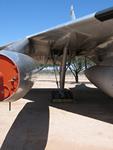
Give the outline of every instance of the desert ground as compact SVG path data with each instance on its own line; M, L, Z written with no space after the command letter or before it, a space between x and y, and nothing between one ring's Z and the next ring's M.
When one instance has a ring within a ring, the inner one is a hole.
M23 98L16 102L12 103L12 110L9 112L7 103L0 103L0 144L1 150L113 150L113 99L107 96L98 89L91 84L82 74L80 77L80 83L76 85L74 79L71 75L67 75L66 80L66 88L69 88L73 94L73 102L55 103L51 102L52 96L52 91L57 87L56 85L54 76L50 74L41 74L37 76L36 83L28 94Z

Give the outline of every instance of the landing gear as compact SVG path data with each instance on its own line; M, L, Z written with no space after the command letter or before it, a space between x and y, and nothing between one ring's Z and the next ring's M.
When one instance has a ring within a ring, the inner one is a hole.
M66 67L67 56L68 50L68 44L66 44L65 48L64 46L63 57L60 68L60 89L63 90L65 86L65 81Z
M67 102L65 103L72 102L73 102L73 97L72 92L68 89L62 89L64 90L59 89L58 90L52 91L52 102L55 103L63 103Z
M59 102L57 103L62 102L72 102L73 101L73 97L71 91L67 89L65 89L65 79L66 69L66 65L68 50L68 42L64 48L63 52L63 56L60 68L60 87L57 91L53 91L52 94L52 102L57 102L55 103Z

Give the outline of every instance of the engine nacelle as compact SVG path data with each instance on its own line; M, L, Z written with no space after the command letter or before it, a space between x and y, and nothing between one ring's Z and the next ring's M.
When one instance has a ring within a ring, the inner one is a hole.
M16 52L9 51L5 50L1 50L3 51L0 51L0 101L11 102L11 101L15 101L21 98L32 88L34 81L34 75L36 75L37 71L37 64L35 60L34 60L30 57L26 55Z
M96 86L108 95L112 97L113 97L113 66L108 66L107 61L105 61L107 62L98 66L94 66L85 71L85 73L88 79Z

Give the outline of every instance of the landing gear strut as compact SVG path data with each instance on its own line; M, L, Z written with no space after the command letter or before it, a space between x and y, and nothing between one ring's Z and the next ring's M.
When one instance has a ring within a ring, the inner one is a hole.
M68 44L66 44L65 48L64 46L63 57L62 62L60 68L60 89L63 90L64 90L65 85L65 81L66 67L67 56L68 50Z
M64 48L63 52L63 56L60 68L60 89L57 91L53 91L52 94L52 102L72 102L73 101L73 97L71 91L67 89L65 89L65 81L66 69L66 65L68 50L68 42Z
M9 111L11 111L11 102L9 102Z

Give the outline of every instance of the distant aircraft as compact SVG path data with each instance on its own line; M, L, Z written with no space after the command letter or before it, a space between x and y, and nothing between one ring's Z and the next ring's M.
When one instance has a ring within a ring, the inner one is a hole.
M38 69L37 70L38 63L44 64L52 62L54 58L57 62L62 61L60 69L61 70L60 81L60 88L64 90L65 79L66 63L68 59L72 59L75 56L84 56L89 58L97 64L84 72L90 81L104 92L113 98L113 6L112 8L106 9L102 11L97 12L93 14L59 26L53 28L37 34L29 36L24 39L20 41L14 42L0 47L0 101L10 102L15 101L23 97L32 87L34 82L33 79L36 74Z

